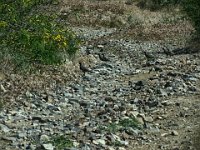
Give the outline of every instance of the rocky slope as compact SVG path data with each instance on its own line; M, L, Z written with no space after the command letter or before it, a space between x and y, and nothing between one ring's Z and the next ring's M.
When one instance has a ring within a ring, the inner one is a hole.
M200 115L199 111L200 107L200 56L198 52L188 53L191 49L185 49L186 41L192 31L190 24L186 21L180 21L178 16L173 17L172 20L166 20L171 18L162 11L159 15L155 12L141 11L134 5L125 6L124 2L116 3L113 1L74 1L70 3L66 0L66 4L60 9L55 10L62 14L60 18L68 21L68 25L73 26L72 28L85 42L81 47L80 53L72 63L68 61L63 66L59 67L52 66L45 68L39 68L39 72L31 75L25 75L0 73L0 149L5 150L19 150L23 149L32 150L62 150L67 149L76 150L94 150L98 149L113 150L155 150L159 149L164 150L177 150L194 149L199 150L200 129L199 128ZM114 28L110 28L114 21ZM78 66L81 61L82 67ZM171 21L176 23L170 25Z
M151 149L153 150L158 149L171 150L188 148L195 149L191 136L195 131L198 126L200 102L200 93L199 89L200 69L199 54L190 54L168 55L166 51L176 52L178 46L152 41L127 40L111 38L108 40L98 40L85 44L81 49L81 62L90 70L84 73L79 71L79 75L73 82L60 85L56 85L52 88L34 89L31 90L26 88L14 97L16 102L10 107L2 108L0 115L0 125L1 149L45 149L49 150L58 149L81 149L85 150L102 149L132 149L139 150ZM75 31L86 39L98 39L102 36L108 35L115 31L104 29L97 30L84 28L74 28ZM10 77L2 77L1 82L1 94L6 95L10 88L17 82L17 78L14 74ZM148 52L145 56L144 51ZM79 70L78 63L76 66Z

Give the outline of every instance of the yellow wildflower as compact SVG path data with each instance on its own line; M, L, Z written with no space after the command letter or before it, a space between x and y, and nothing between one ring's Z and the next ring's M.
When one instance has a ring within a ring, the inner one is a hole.
M61 41L62 38L60 34L58 35L54 38L54 40L59 41Z
M67 43L65 42L63 42L64 46L67 46Z
M7 22L3 21L0 21L0 27L6 27L7 26Z

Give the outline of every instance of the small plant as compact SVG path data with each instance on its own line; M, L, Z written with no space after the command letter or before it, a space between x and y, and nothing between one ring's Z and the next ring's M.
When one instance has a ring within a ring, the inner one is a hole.
M131 127L132 128L139 128L139 123L137 119L133 117L131 118L124 119L119 122L119 125L125 128Z
M107 131L111 133L114 133L118 131L119 129L119 125L116 123L112 123L105 125L101 125L98 127L98 131L99 130L102 132Z
M107 131L111 133L115 133L121 130L121 129L125 129L130 127L131 128L140 128L140 125L138 121L135 117L131 117L133 118L128 118L120 120L118 123L112 123L108 124L105 126L99 126L99 130Z
M73 147L73 143L68 136L62 135L61 136L57 136L53 138L52 139L52 143L56 148L56 150L62 150L66 148L70 148Z
M112 123L107 126L107 130L112 133L114 133L118 131L119 129L119 125L116 123Z
M112 143L113 145L117 147L121 146L125 146L119 141L116 141Z

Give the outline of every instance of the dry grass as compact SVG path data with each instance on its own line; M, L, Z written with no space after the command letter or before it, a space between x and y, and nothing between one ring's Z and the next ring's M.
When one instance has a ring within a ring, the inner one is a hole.
M70 24L77 26L83 25L86 26L104 26L109 27L110 23L116 18L116 15L124 15L126 11L125 5L119 1L112 1L114 2L106 1L86 1L76 0L70 1L68 0L64 0L62 4L61 2L61 8L60 10L61 14L61 18L63 18L67 20ZM100 20L103 18L107 19L106 18L106 17L110 19L106 20Z
M193 29L190 23L184 19L184 14L183 16L178 8L170 12L168 11L161 11L153 12L149 10L143 10L136 6L135 2L131 5L126 5L126 1L116 1L112 0L106 1L72 0L74 1L64 0L60 5L61 18L69 23L73 26L78 26L101 27L113 27L123 29L128 31L123 35L119 35L119 37L122 36L129 36L133 37L137 37L137 39L149 40L150 39L160 40L166 37L178 37L181 33L181 36L190 34L193 30Z
M193 140L194 145L193 143L194 147L195 148L197 149L195 150L199 150L200 148L200 128L199 126L196 130Z
M60 86L64 86L76 80L80 76L80 72L78 64L76 63L68 62L70 63L59 66L42 66L37 68L37 72L33 73L30 72L26 74L22 74L5 71L1 73L5 76L1 81L0 79L0 85L6 90L4 91L0 90L1 97L0 104L0 106L2 102L5 105L2 107L10 108L17 103L23 103L21 100L20 96L27 92L28 91L36 91L42 93L52 89L54 89Z
M122 1L97 1L75 0L72 1L68 0L63 0L63 3L61 5L65 7L69 7L74 11L90 12L94 11L103 12L111 11L110 12L118 14L124 14L124 13L126 10L126 8Z

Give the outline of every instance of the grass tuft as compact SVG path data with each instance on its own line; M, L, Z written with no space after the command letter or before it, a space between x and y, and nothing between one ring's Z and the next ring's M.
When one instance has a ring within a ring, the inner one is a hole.
M62 136L56 136L51 139L53 140L51 140L53 145L55 146L56 150L63 150L64 149L73 147L73 143L68 136L64 135L60 135Z

